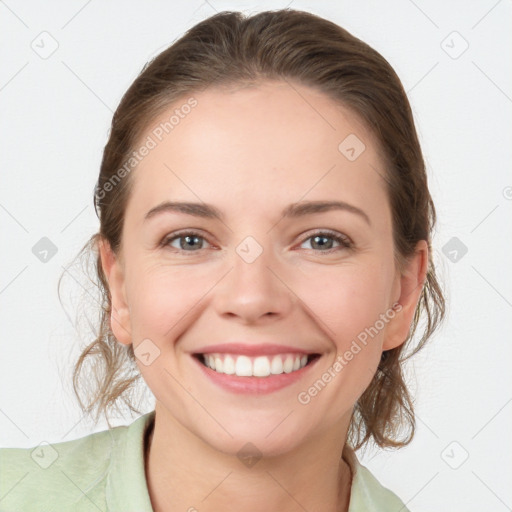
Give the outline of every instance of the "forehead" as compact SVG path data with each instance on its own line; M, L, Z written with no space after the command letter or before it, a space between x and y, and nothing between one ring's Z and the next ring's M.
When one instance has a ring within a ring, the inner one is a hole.
M152 206L159 201L175 198L221 204L232 198L245 204L268 207L270 203L285 204L301 200L325 200L348 199L357 202L365 202L365 197L377 194L384 200L383 164L373 137L358 117L349 110L320 92L305 86L289 82L268 82L257 85L225 88L210 88L205 91L181 98L151 123L138 145L150 140L151 150L138 164L132 175L137 205Z

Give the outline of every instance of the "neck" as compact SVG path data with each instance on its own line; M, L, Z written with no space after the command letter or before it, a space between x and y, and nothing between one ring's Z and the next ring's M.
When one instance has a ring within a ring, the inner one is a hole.
M166 512L178 510L209 512L238 509L248 512L275 510L286 512L309 510L320 510L332 512L348 512L352 477L350 466L342 456L348 425L346 420L344 426L337 425L331 432L325 432L292 452L272 457L263 457L254 464L245 466L237 456L217 451L195 436L167 414L159 414L158 401L154 426L146 433L145 464L148 488L154 512Z

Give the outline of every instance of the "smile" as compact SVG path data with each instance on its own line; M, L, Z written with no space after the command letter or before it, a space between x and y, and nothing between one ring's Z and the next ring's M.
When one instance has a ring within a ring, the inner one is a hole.
M292 354L281 354L270 356L264 356L250 357L245 355L231 354L209 353L211 354L198 354L199 359L204 365L218 373L243 377L267 377L270 375L279 375L285 373L291 373L299 370L306 366L316 355Z

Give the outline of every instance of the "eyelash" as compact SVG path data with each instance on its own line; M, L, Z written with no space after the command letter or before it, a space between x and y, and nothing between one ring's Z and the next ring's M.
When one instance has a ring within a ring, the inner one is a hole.
M300 245L308 240L318 236L322 236L332 239L340 244L340 247L335 247L324 251L320 251L312 249L307 249L316 253L323 254L331 254L337 250L344 249L352 249L354 246L353 242L346 236L326 230L312 233L301 241ZM164 238L161 244L162 247L170 247L171 242L187 236L196 236L207 241L207 239L198 232L192 230L170 235ZM173 247L172 250L179 253L188 253L199 252L201 249L197 251L187 251Z

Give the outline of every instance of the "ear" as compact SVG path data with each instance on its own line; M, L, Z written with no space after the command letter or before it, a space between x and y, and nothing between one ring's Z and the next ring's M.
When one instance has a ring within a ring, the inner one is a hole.
M110 327L116 339L121 343L127 345L132 343L129 310L126 298L124 282L124 273L120 259L115 254L106 240L100 237L99 246L99 251L101 259L102 268L107 280L111 297L111 310Z
M395 315L388 324L386 330L385 339L383 345L383 351L389 350L397 347L405 341L409 333L416 309L417 304L421 295L426 277L429 257L428 252L428 243L424 240L420 240L417 244L413 255L409 257L403 270L399 277L397 297L395 301L399 304L395 309Z

